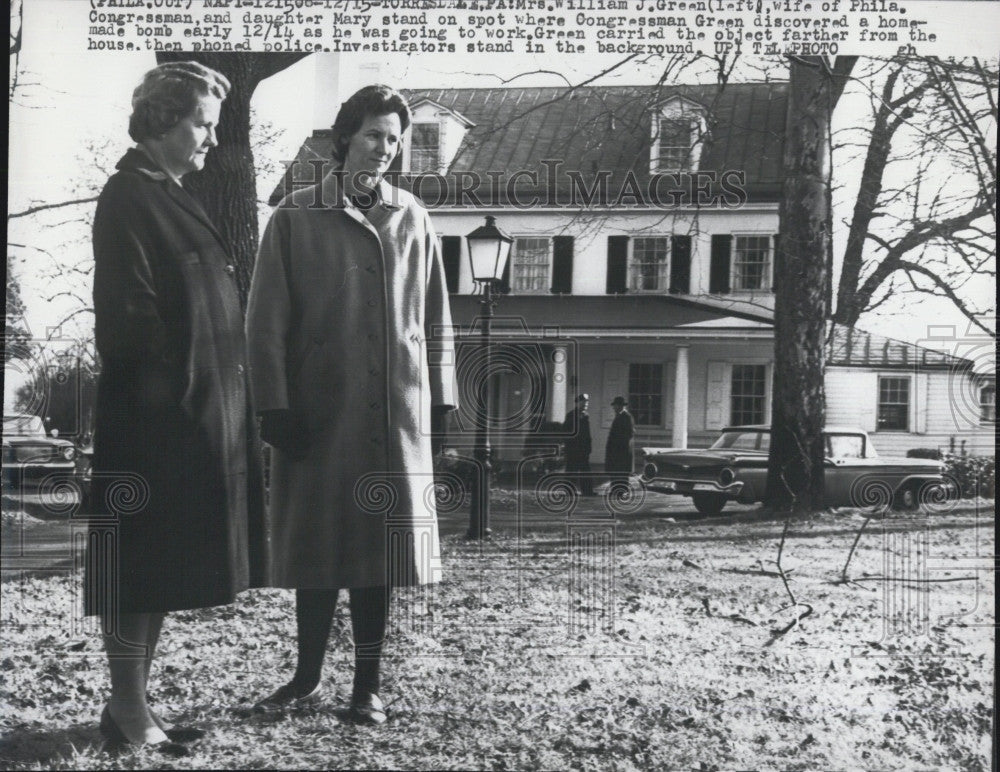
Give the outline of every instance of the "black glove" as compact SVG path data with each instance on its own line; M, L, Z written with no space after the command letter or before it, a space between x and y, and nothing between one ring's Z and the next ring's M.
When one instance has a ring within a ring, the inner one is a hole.
M431 420L431 442L432 452L434 456L438 455L441 451L447 439L447 416L454 408L449 405L437 405L432 407Z
M293 460L300 461L305 458L312 439L308 426L301 416L289 409L280 409L261 412L261 424L260 433L262 440L285 454Z

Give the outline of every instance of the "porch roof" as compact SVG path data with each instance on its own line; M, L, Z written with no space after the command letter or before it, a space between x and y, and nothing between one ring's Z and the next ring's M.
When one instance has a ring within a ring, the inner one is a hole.
M774 327L766 312L756 313L732 307L717 306L689 299L665 295L620 295L598 296L547 295L504 295L497 305L492 325L497 334L505 336L529 335L555 338L571 334L576 339L609 339L717 338L731 333L740 339L749 335L756 338L771 339ZM461 334L474 334L478 327L475 322L481 314L481 297L471 295L452 295L450 299L453 319Z

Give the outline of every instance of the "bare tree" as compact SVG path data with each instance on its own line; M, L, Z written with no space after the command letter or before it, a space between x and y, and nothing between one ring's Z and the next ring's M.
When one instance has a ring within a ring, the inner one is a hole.
M259 237L255 165L250 134L250 102L257 85L263 80L288 68L308 54L212 53L166 52L157 54L157 61L195 60L224 74L233 86L223 105L218 135L220 148L208 155L205 169L186 178L184 185L197 194L226 241L235 265L237 282L244 304L249 289Z
M775 264L775 358L771 442L768 469L767 502L772 508L796 511L816 510L822 506L824 453L822 431L825 418L824 355L828 274L830 149L831 116L857 57L838 57L832 66L824 57L791 57L783 166L785 177L779 211L779 243Z
M994 336L983 317L995 315L995 307L978 308L963 291L969 281L995 275L996 211L996 145L986 137L997 128L997 69L972 58L971 62L943 62L934 58L897 57L886 63L873 62L874 74L886 73L881 89L872 93L873 122L867 131L864 165L850 223L833 320L854 327L863 313L875 309L896 291L908 291L945 297L976 326ZM893 172L902 182L892 182Z

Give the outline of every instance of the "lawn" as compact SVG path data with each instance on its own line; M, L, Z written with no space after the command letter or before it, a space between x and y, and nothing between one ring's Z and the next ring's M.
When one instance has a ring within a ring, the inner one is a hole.
M382 728L357 728L339 719L351 686L347 607L337 611L326 670L331 699L318 710L276 717L252 716L247 705L288 678L294 664L294 620L291 591L250 591L234 606L170 615L152 677L151 698L160 712L175 720L207 726L209 733L188 758L167 761L146 750L113 758L101 752L96 721L107 692L107 674L96 634L74 617L78 579L71 571L5 571L2 585L0 755L3 768L176 768L637 769L989 769L993 721L994 511L967 503L946 514L893 516L869 524L850 565L851 584L837 581L863 516L845 510L791 523L781 557L788 591L774 568L783 525L750 509L714 519L683 519L648 508L610 521L595 507L567 519L526 517L516 530L515 507L498 505L495 539L481 546L460 538L462 512L442 515L444 580L430 590L397 592L383 691L391 721Z

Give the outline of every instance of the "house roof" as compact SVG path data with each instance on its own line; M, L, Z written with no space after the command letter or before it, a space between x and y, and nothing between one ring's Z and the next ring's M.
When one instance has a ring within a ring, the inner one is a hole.
M776 201L780 193L782 152L787 96L787 82L716 85L580 87L427 89L402 91L412 105L427 99L457 114L475 125L466 133L445 177L449 182L445 195L436 197L443 205L456 203L456 174L477 174L483 181L470 189L484 205L510 203L505 181L518 172L516 193L520 197L537 194L559 203L568 200L572 183L568 173L578 174L588 190L601 175L607 175L609 193L601 203L613 203L627 181L634 180L644 192L650 185L649 160L652 111L675 96L704 107L707 129L699 169L719 175L728 170L745 173L743 187L751 201ZM294 163L270 198L273 205L294 187L314 183L317 173L311 166ZM331 132L319 129L302 144L297 162L330 159ZM670 201L669 190L690 191L691 178L678 181L661 177L656 189L662 200ZM487 174L500 175L503 185L492 184ZM560 162L554 173L542 161Z
M933 369L966 370L973 368L973 362L967 359L902 341L870 333L857 328L851 329L835 324L832 336L827 346L827 365L832 366L857 367L887 369Z

